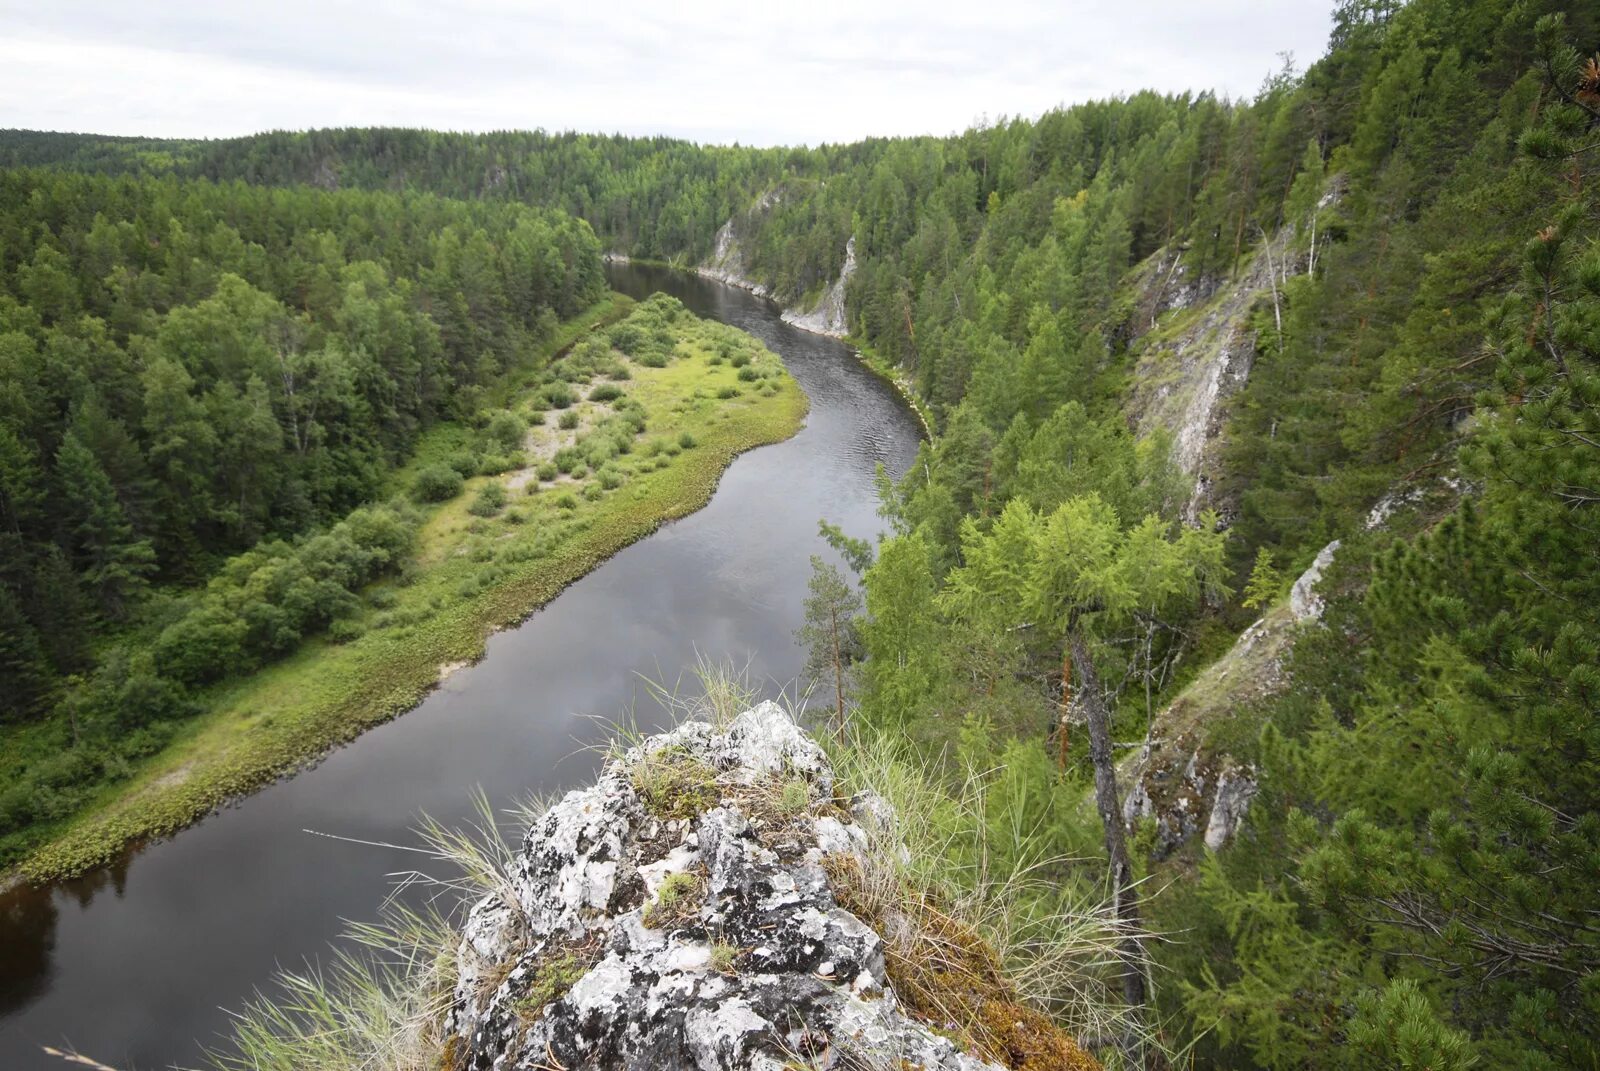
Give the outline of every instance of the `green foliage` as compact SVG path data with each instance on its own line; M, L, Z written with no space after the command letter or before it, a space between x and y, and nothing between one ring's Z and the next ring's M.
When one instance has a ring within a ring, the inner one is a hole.
M453 468L442 465L434 465L419 471L412 482L411 495L417 502L430 503L446 501L459 495L464 483L461 473Z
M1256 559L1244 589L1241 605L1246 608L1264 609L1272 605L1282 593L1286 582L1285 575L1275 566L1273 552L1268 548L1262 547L1257 550Z
M483 486L468 508L469 513L481 517L491 517L497 514L503 509L507 498L504 486L494 481Z

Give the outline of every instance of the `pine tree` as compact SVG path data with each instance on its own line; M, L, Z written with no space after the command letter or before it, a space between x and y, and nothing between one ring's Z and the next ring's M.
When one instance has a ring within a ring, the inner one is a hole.
M144 590L148 576L154 571L155 559L149 540L137 538L99 461L74 432L69 432L57 455L54 477L66 508L71 538L80 575L104 612L113 617L121 617Z

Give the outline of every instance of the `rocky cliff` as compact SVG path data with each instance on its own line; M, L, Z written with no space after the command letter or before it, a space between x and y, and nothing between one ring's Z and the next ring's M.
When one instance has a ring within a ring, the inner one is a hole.
M923 999L929 956L918 955L919 914L867 891L884 882L883 835L895 820L882 800L869 793L841 795L826 755L778 706L765 702L720 728L694 721L644 741L608 762L593 787L569 793L531 826L507 886L474 905L461 944L449 1028L449 1065L473 1069L578 1068L884 1068L888 1069L1093 1068L1096 1062L1038 1013L1017 1002L972 933L964 936L980 969L960 971L966 1004L944 999L934 1016ZM944 946L966 946L945 931Z
M759 296L769 297L773 294L767 286L752 279L744 252L744 236L741 232L740 222L750 225L779 203L783 191L774 188L757 200L745 216L728 220L717 232L712 255L694 269L697 274L745 289ZM810 308L786 307L781 315L784 321L804 330L840 339L849 333L845 297L848 282L856 267L855 241L852 236L846 243L844 260L839 275Z

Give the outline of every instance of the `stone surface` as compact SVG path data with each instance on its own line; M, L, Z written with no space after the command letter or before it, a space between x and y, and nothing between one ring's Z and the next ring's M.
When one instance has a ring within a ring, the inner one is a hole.
M459 978L449 1021L458 1054L473 1071L544 1068L580 1069L913 1067L970 1071L991 1067L904 1014L886 975L883 940L837 903L822 861L831 856L866 857L872 830L894 819L882 800L869 795L835 803L832 771L823 751L775 704L765 703L736 717L724 730L696 721L648 739L607 764L592 787L566 794L533 825L524 841L507 893L486 897L472 909L458 953ZM638 787L664 765L692 772L714 786L706 806L684 819L652 814ZM784 786L804 785L810 803L802 810L781 805Z

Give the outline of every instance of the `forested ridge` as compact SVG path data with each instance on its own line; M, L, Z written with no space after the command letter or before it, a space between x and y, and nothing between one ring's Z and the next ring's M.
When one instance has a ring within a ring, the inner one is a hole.
M1156 933L1104 967L1152 1042L1206 1067L1590 1067L1600 1060L1600 521L1600 204L1600 12L1542 0L1343 0L1326 55L1306 69L1274 71L1249 101L1144 93L935 137L803 150L708 149L662 139L331 130L205 143L14 133L0 136L0 161L52 167L5 180L177 189L202 178L404 191L280 196L408 199L427 189L497 207L521 200L582 215L608 249L698 264L731 219L750 279L801 305L838 276L851 237L858 263L846 286L849 329L870 357L905 372L938 432L900 486L885 487L886 538L872 550L832 534L861 578L862 601L822 562L805 626L819 683L860 733L907 741L955 783L974 773L988 785L976 831L951 812L950 861L989 873L1046 872L1033 907L1042 914L1110 881L1124 921ZM1225 847L1163 842L1150 814L1123 824L1129 758L1180 708L1211 712L1187 733L1196 758L1248 773L1255 797ZM1199 489L1172 442L1185 429L1145 418L1181 359L1251 272L1261 279L1237 318L1250 353L1204 441L1217 477ZM1223 684L1206 672L1258 618L1281 620L1291 580L1334 541L1314 617L1291 629L1280 666L1250 663ZM46 352L35 252L19 258L7 237L5 279L33 352ZM140 177L70 179L55 167Z

